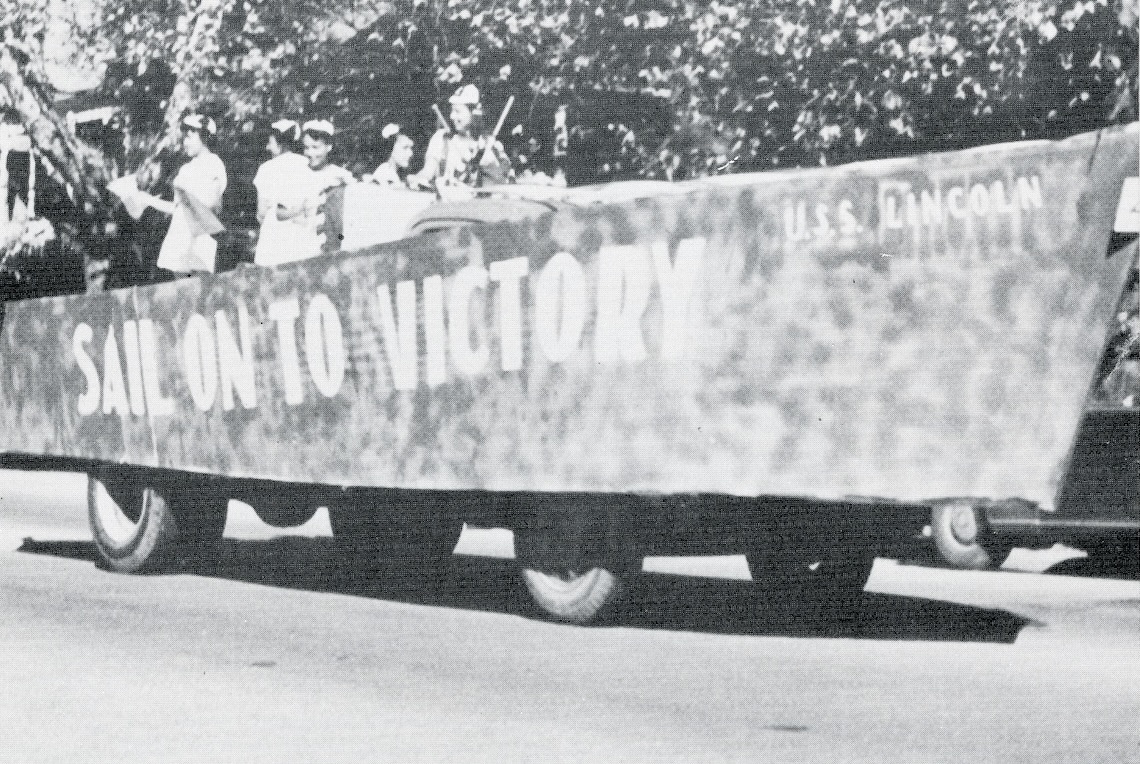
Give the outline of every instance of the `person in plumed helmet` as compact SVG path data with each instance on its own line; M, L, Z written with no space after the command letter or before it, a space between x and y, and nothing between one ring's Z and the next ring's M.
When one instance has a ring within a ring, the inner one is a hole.
M199 272L215 272L217 243L212 235L224 230L216 216L220 213L222 199L228 180L224 162L211 150L218 128L213 118L200 114L190 114L181 120L183 152L190 158L178 171L173 181L174 200L164 200L149 194L145 196L146 203L161 212L171 215L171 222L160 249L157 266L171 272L184 275Z
M297 225L291 221L279 220L276 214L277 205L296 206L303 202L303 189L310 170L307 159L298 152L301 138L301 125L293 120L281 119L272 124L266 147L272 157L260 166L253 181L258 197L257 214L260 226L254 261L257 265L271 266L297 259L298 254L294 251L298 241Z
M510 176L510 161L501 143L488 133L484 123L480 92L474 84L468 84L460 87L450 98L450 125L437 130L428 143L423 170L411 177L413 183L421 187L455 186L460 185L473 187L507 182Z

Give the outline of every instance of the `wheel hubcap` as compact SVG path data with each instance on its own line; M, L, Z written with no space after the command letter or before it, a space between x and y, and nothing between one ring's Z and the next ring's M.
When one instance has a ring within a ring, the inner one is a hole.
M976 542L978 531L977 523L973 507L963 506L954 509L950 519L950 529L955 539L964 544L972 544Z

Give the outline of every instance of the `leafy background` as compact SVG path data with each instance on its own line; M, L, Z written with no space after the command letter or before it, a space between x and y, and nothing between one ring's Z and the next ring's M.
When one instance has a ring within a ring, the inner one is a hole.
M249 257L255 210L251 179L264 154L267 124L279 116L332 118L340 133L337 159L360 175L380 162L380 131L387 122L400 123L422 152L436 124L429 105L442 103L461 82L480 85L489 121L496 119L509 95L516 98L502 135L519 173L564 173L572 185L633 178L681 179L711 174L838 163L1013 140L1063 136L1137 118L1137 37L1134 0L750 0L699 3L686 0L324 0L0 0L1 50L17 51L22 82L0 81L0 106L19 102L19 88L32 90L58 128L40 140L49 172L38 188L47 198L38 207L83 253L88 269L126 248L140 264L161 238L162 220L128 221L102 189L107 179L129 171L159 193L181 160L171 139L180 116L191 108L211 112L220 122L219 150L231 177L224 213L232 233L223 246L230 263ZM92 103L118 103L122 116L107 127L86 126L82 146L64 140L62 113ZM44 94L53 68L97 73L98 88L58 102ZM565 133L554 130L558 112L565 113ZM93 160L70 161L94 146Z
M217 2L215 28L200 32L193 21L169 23L183 3L136 0L117 6L102 28L119 28L110 43L118 53L104 87L125 105L136 133L152 133L168 108L168 93L180 76L188 81L192 103L214 103L226 129L223 150L244 154L243 143L257 144L265 120L281 115L330 117L342 131L342 161L360 171L377 163L379 129L396 121L423 146L436 124L428 105L442 101L463 81L482 87L491 120L511 93L517 98L503 136L522 165L553 171L554 115L560 105L567 108L569 151L559 163L573 184L634 177L677 178L780 167L824 164L1027 138L1056 137L1136 118L1136 33L1118 22L1119 7L1108 0L1057 3L1038 0L950 2L917 0L779 0L699 3L669 0L410 0L324 4L267 0Z

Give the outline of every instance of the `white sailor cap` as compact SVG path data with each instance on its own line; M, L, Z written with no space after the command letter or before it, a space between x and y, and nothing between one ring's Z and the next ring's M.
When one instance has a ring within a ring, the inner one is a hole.
M481 98L479 90L477 86L473 84L466 84L457 89L455 93L448 99L451 104L459 104L473 108L478 106L481 102Z
M215 121L211 118L202 114L194 113L183 118L181 124L185 127L203 133L211 135L215 135L217 131L217 127Z
M302 128L303 133L310 133L324 135L330 138L335 134L335 129L333 125L330 121L321 119L322 120L310 120L305 122Z
M274 132L294 141L299 139L301 132L301 128L297 121L289 119L281 119L272 123L271 128Z

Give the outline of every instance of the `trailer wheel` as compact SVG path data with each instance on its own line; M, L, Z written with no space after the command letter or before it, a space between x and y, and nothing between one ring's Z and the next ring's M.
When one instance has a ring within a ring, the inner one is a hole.
M368 570L388 569L432 570L439 568L450 556L458 543L463 527L462 521L442 496L426 491L398 491L377 490L348 495L342 500L329 505L330 523L339 548L350 565Z
M169 487L150 486L140 480L91 474L88 478L88 514L94 542L102 560L112 570L127 573L155 572L161 570L182 556L192 562L200 563L211 558L222 536L225 523L226 501L211 491L193 490L172 491Z
M625 592L621 578L613 572L604 568L594 567L583 573L568 571L556 573L524 568L522 572L525 585L534 603L547 615L557 620L577 624L584 624L595 620L603 610L619 601Z
M535 606L545 615L555 620L577 624L584 624L597 620L618 607L626 594L625 576L634 568L633 561L597 560L592 562L580 550L564 549L563 537L541 530L515 529L515 557L520 565L524 584Z
M931 527L934 542L943 560L951 566L959 569L982 570L1000 567L1012 552L1013 544L989 536L974 504L967 501L953 501L932 508Z

